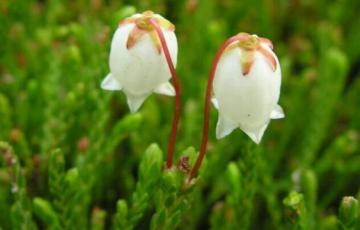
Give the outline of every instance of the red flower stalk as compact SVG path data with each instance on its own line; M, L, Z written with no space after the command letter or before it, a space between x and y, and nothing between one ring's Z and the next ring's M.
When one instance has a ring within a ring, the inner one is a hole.
M229 45L233 44L233 43L238 41L244 39L244 35L240 34L239 34L230 38L224 42L217 52L214 59L213 60L208 80L205 98L204 118L203 123L202 140L199 155L195 163L195 164L191 170L189 176L189 181L195 176L199 169L206 153L208 138L209 120L209 116L211 104L212 88L217 65L223 53Z
M175 91L175 106L173 119L169 140L168 149L167 153L166 166L168 169L172 167L173 163L172 160L175 146L177 130L178 128L178 124L180 119L181 105L180 90L180 86L179 82L177 78L177 74L171 58L169 50L163 33L161 28L155 19L151 19L150 22L153 26L160 40L162 49L163 49L168 66L170 70L174 87Z

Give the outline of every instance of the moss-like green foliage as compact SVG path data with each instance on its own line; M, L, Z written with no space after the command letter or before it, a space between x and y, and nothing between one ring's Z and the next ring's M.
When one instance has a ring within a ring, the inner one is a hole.
M0 0L0 229L30 230L35 229L129 229L187 229L305 229L360 229L359 201L360 197L360 34L359 1L328 1L208 0L78 1ZM215 139L216 109L211 111L208 152L198 175L193 181L188 181L187 173L197 157L201 138L205 87L212 59L222 42L238 32L254 33L272 40L282 68L282 91L279 104L284 108L286 119L271 122L260 145L255 145L239 129L220 141ZM176 25L179 49L177 70L182 91L182 114L175 151L174 167L166 170L164 162L174 106L174 98L151 95L137 114L130 114L123 93L100 90L100 82L108 72L108 59L111 37L121 19L146 9L162 14Z

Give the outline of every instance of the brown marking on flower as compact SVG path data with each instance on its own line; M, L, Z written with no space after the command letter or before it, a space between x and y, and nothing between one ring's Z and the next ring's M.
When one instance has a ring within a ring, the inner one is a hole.
M169 21L156 15L151 11L146 11L139 15L130 17L125 19L119 23L119 26L134 23L135 25L129 35L126 46L127 46L127 49L133 48L143 35L148 33L152 41L155 46L158 53L160 55L162 51L161 43L152 24L151 25L151 20L155 20L160 26L162 28L173 32L175 30L175 26Z
M145 12L142 16L135 19L135 25L140 29L144 30L149 31L153 30L153 27L150 21L153 17L153 14L151 14L147 12Z
M258 50L265 58L268 63L272 69L274 71L275 71L277 67L277 63L275 58L273 54L267 49L260 45L258 49Z
M253 50L249 50L251 51L243 51L243 55L241 59L242 72L243 76L244 76L248 75L250 71L252 66L253 66L255 55L255 51Z
M144 34L146 34L147 31L140 29L139 28L135 26L129 34L128 39L126 45L127 49L129 49L133 47Z
M259 40L257 36L255 35L251 35L247 34L249 35L242 35L244 36L243 38L239 40L238 44L240 48L247 50L256 50L259 46Z
M263 46L265 45L271 49L273 49L273 44L269 39L256 36L257 35L251 35L247 33L239 33L237 41L229 45L224 51L224 53L239 47L243 52L243 54L240 61L242 69L242 72L244 76L248 75L252 67L255 60L255 56L256 50L263 55L273 71L275 71L277 67L277 63L273 53Z
M266 38L259 37L260 44L261 43L266 45L271 49L273 49L273 45L272 41Z
M246 48L247 50L251 50L247 41L248 40L250 39L252 35L242 32L238 34L237 35L238 39L226 47L223 53L229 52L230 51L236 48L241 48L245 49Z

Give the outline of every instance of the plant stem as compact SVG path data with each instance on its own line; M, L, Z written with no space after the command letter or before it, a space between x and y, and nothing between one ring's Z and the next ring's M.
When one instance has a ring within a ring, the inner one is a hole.
M154 27L160 40L162 48L163 49L168 66L171 73L172 79L173 84L175 89L175 106L173 120L170 134L167 154L166 161L166 166L168 169L172 167L173 163L172 161L173 157L174 150L178 125L180 119L181 105L180 90L180 86L179 82L177 78L177 74L171 58L169 50L163 33L161 28L156 21L152 19L153 20L149 20Z
M196 161L194 166L190 172L189 177L189 181L195 176L200 167L206 152L207 145L208 139L209 119L209 115L211 103L212 90L213 82L216 70L217 65L222 55L225 50L229 45L242 39L244 37L241 35L235 35L224 42L217 52L213 60L208 80L207 85L206 93L205 97L204 116L203 124L202 139L199 156L198 157Z

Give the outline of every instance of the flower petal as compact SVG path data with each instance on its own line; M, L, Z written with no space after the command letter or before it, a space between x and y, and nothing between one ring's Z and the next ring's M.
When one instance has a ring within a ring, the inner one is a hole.
M285 115L281 106L280 105L276 105L274 109L272 111L270 115L270 118L273 119L281 119L285 117Z
M129 107L131 112L133 113L137 112L137 111L141 106L145 100L148 96L149 95L137 96L127 95L127 103Z
M102 82L101 84L101 88L105 90L121 90L122 88L121 84L113 77L111 73L109 73Z
M218 101L214 96L211 100L211 101L216 109L219 109L219 105Z
M257 144L259 144L260 143L264 133L269 123L268 121L266 124L262 126L257 129L252 130L248 130L241 127L240 126L241 130L242 130Z
M160 94L170 96L175 96L175 90L173 86L172 86L170 82L168 82L160 84L157 88L154 89L154 92Z
M239 126L234 122L229 119L226 118L220 114L219 115L219 116L216 128L216 138L219 139L220 139L228 135L235 129Z

